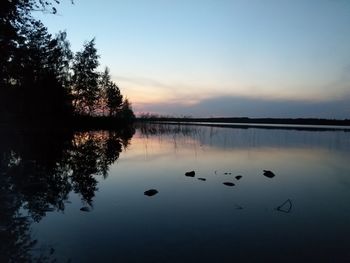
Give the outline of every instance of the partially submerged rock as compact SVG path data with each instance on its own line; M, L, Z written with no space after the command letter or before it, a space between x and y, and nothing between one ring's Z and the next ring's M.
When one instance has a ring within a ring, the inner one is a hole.
M289 199L286 200L286 201L276 208L276 210L281 212L288 213L291 211L292 207L292 201Z
M206 178L198 178L198 180L202 181L206 181Z
M235 184L231 182L224 182L223 184L227 186L234 186Z
M242 175L239 175L235 176L236 179L239 180L242 178Z
M86 212L90 212L90 208L85 206L85 207L80 208L80 211Z
M243 208L243 207L237 204L236 203L235 208L238 210L242 210Z
M263 170L264 172L264 176L269 177L267 178L271 178L275 177L275 174L271 171L267 170Z
M185 176L190 177L194 177L195 175L195 171L189 171L191 172L187 172L186 171Z
M149 196L153 196L157 194L159 192L155 189L151 189L146 191L145 190L144 195Z

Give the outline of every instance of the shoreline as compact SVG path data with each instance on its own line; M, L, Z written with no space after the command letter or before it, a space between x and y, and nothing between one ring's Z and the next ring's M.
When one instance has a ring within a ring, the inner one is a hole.
M254 124L258 125L262 124L291 125L302 125L325 126L350 126L350 119L346 119L342 120L338 119L332 119L310 118L259 118L237 117L211 118L186 118L164 117L150 117L148 118L137 118L137 121L149 121L170 122L174 122L189 123L187 122L196 123L214 123L218 124L222 123L227 124Z

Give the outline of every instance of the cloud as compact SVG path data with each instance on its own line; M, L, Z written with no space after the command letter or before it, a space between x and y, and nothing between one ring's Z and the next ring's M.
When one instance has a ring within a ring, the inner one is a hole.
M280 100L262 99L234 96L216 97L204 99L195 104L187 105L183 103L173 102L149 104L135 105L136 112L152 112L167 115L184 116L182 115L197 117L224 116L229 117L233 116L242 117L269 117L292 118L305 117L328 118L335 118L339 119L350 118L350 96L340 99L336 99L325 101L318 101L314 102L297 100Z
M131 99L134 108L136 112L147 112L156 113L164 115L204 117L213 116L228 116L263 117L308 117L331 118L350 118L350 78L349 76L350 66L346 66L335 80L325 84L320 88L320 92L311 91L306 87L301 91L297 91L293 89L284 89L283 92L264 92L264 89L258 86L248 86L243 94L240 88L228 87L220 87L216 88L195 83L185 85L173 83L162 82L151 78L141 77L130 77L114 76L118 83L122 83L123 93L125 88L127 96Z
M151 78L141 77L112 76L116 83L120 84L123 93L124 93L136 103L139 105L154 103L160 103L166 101L171 101L180 104L185 104L187 105L197 103L202 99L212 95L215 91L212 86L203 84L194 83L188 84L184 84L180 82L171 82L171 83L159 81Z
M113 79L117 80L117 82L125 82L130 83L134 85L143 86L151 86L164 89L173 89L173 86L150 78L142 77L133 77L117 76L113 76Z

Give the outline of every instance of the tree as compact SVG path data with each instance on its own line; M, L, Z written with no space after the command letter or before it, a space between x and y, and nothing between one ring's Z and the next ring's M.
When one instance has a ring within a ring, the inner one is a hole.
M35 119L46 117L46 119L60 117L64 115L71 114L71 101L67 89L69 66L72 56L66 36L65 32L61 32L54 38L49 34L47 29L40 21L33 18L30 12L37 11L42 11L55 13L56 8L53 6L60 1L52 0L45 1L41 0L6 0L1 3L0 16L0 111L6 114L10 113L17 117L29 116Z
M110 86L111 79L108 66L107 68L106 66L105 69L103 73L101 73L99 84L100 86L100 92L99 107L102 112L102 115L105 116L105 112L107 108L107 101L106 99L107 95L107 91L109 84Z
M20 114L30 115L34 118L60 118L71 114L71 100L67 86L69 79L69 65L72 58L72 53L69 48L69 44L66 38L66 32L60 32L54 39L48 32L46 27L39 21L33 20L31 23L31 27L27 30L25 40L19 44L17 55L13 59L14 63L12 70L12 83L16 83L17 93L17 104L21 106ZM24 101L18 101L22 97Z
M101 75L100 84L102 103L103 112L104 114L104 109L107 108L109 116L111 117L116 116L122 105L123 101L123 97L118 86L113 82L112 83L108 67L106 67L104 72Z
M48 33L47 28L43 25L41 21L37 21L33 20L29 29L28 28L24 29L26 34L25 40L19 45L19 51L20 53L14 60L19 67L22 67L16 70L19 75L18 77L20 81L20 86L27 88L37 84L43 78L47 75L50 69L50 65L48 59L50 55L50 47L52 44L52 36Z
M0 86L4 87L10 83L12 75L11 73L12 66L14 65L13 60L18 53L18 47L19 43L23 42L24 38L23 33L20 31L27 25L30 18L30 10L32 5L32 1L16 0L12 1L6 0L2 1L0 11L0 79Z
M55 14L57 11L55 5L59 4L59 0L2 0L0 6L0 87L7 84L12 81L12 73L11 69L14 64L14 59L20 51L20 44L26 40L26 34L31 28L31 24L34 20L30 12L37 11L46 12Z
M123 101L123 96L121 95L119 87L115 84L116 83L111 82L107 89L107 94L106 92L107 98L107 106L109 110L109 116L116 116L119 110L122 105Z
M50 43L49 42L50 51L48 59L48 65L50 69L56 76L57 81L64 87L67 88L69 85L70 77L70 64L73 58L73 54L70 48L70 44L67 38L67 33L64 31L60 31Z
M120 118L126 121L131 121L135 119L135 116L133 112L131 104L128 99L125 99L122 104L121 109L119 115Z
M73 64L72 89L72 94L74 99L73 103L76 110L78 114L84 114L88 113L90 116L93 114L99 94L99 90L98 81L99 75L96 71L96 69L99 65L97 51L95 47L95 39L92 40L84 44L84 47L82 51L76 53Z
M94 116L102 114L107 110L109 117L118 117L123 109L123 114L133 116L129 103L123 104L123 97L117 85L112 82L108 68L100 75L96 70L99 64L97 52L94 39L84 44L83 49L75 54L74 59L71 51L66 32L60 32L53 37L43 23L32 16L33 11L47 12L55 14L57 10L55 6L59 4L59 0L4 0L0 5L0 117L7 120L46 121L66 120L74 115L72 114Z

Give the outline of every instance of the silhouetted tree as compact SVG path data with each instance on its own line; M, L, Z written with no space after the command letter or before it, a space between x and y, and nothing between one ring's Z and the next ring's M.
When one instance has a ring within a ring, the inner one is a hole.
M69 91L66 87L69 78L68 74L69 70L69 65L72 55L69 48L69 44L66 39L66 34L61 32L54 38L47 32L47 28L39 21L32 21L31 29L27 33L26 39L19 47L22 53L14 58L18 68L13 72L17 72L17 76L13 76L17 83L18 92L23 94L24 101L18 104L22 106L22 114L34 116L32 118L57 118L69 115L71 111L71 101L69 95Z
M97 51L95 47L95 39L92 40L84 44L84 47L82 51L76 53L73 64L72 88L72 92L74 97L74 104L75 108L79 114L83 114L87 113L92 116L96 103L98 99L99 93L98 81L99 75L96 71L96 69L99 65Z
M116 116L122 105L123 101L123 97L120 92L119 88L115 83L111 82L108 86L106 91L106 95L107 105L109 112L109 116Z
M31 24L34 20L31 14L34 11L43 11L53 13L57 12L55 5L60 2L57 0L2 0L0 6L0 78L0 85L9 84L12 80L12 72L13 74L12 66L15 66L14 58L22 52L20 46L21 43L25 42L28 31L31 27Z
M48 33L47 29L40 21L36 20L32 17L30 12L34 10L48 10L54 1L15 0L11 1L3 1L4 9L0 8L4 16L0 21L1 32L0 45L4 55L0 57L0 112L4 114L7 112L20 116L25 116L34 119L44 119L56 118L70 115L72 110L69 94L66 88L67 82L67 73L69 69L69 62L71 58L71 54L65 33L60 33L54 38Z
M57 81L66 89L70 92L68 89L70 82L70 64L74 55L70 49L70 44L67 38L67 33L64 31L60 31L50 43L49 47L51 48L48 59L48 65L51 69L51 70L56 76Z
M109 112L109 117L116 116L116 115L120 109L120 108L122 105L123 99L123 95L120 94L120 91L118 87L115 83L112 83L108 86L107 91L107 105Z
M86 43L81 51L76 53L73 61L73 55L71 51L66 32L59 32L54 38L48 31L41 21L34 19L30 12L38 11L56 14L57 10L55 5L59 4L59 0L3 0L0 5L0 119L25 121L31 123L41 123L45 121L54 123L58 120L69 120L75 114L80 117L76 119L91 121L93 117L101 117L107 109L110 117L119 116L122 107L123 97L117 85L111 81L108 69L100 76L96 70L99 64L97 52L94 39ZM102 123L108 119L104 119L94 124Z
M1 1L0 10L0 53L0 86L11 84L12 74L12 68L15 64L13 62L14 58L18 55L18 44L24 41L25 38L21 29L28 25L28 21L30 17L30 11L33 5L32 1L16 0L12 1L7 0Z
M110 84L111 80L109 70L108 66L107 68L106 66L104 72L101 73L99 83L100 90L100 94L99 107L102 112L102 115L105 116L105 112L107 108L106 97L107 89Z
M119 117L124 120L127 121L132 121L135 117L135 116L133 112L131 104L128 99L125 99L122 104L121 109L119 113Z
M112 81L110 76L109 69L106 67L104 72L101 75L100 82L101 104L103 115L106 108L108 111L108 115L111 117L115 117L120 109L122 105L123 101L123 97L121 94L119 87Z

